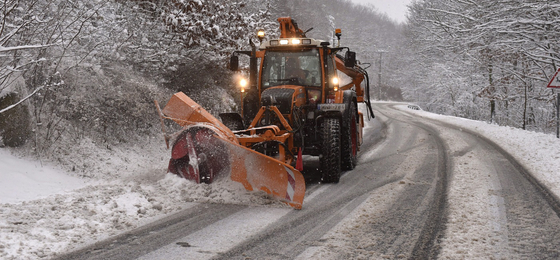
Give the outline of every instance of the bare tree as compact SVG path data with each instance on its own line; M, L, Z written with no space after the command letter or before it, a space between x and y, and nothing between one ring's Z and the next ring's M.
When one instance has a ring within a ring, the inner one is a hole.
M457 74L466 79L472 77L472 70L467 68L475 68L476 81L463 81L474 83L470 86L466 86L465 91L490 102L490 119L499 123L512 125L526 129L530 126L534 129L543 131L547 130L547 120L538 120L550 114L551 107L550 103L552 93L545 90L544 85L558 65L558 43L549 39L558 38L558 24L556 18L560 9L560 5L546 1L520 1L516 0L496 1L424 0L414 2L411 6L409 33L411 43L421 46L421 53L438 53L441 58L432 62L441 62L452 68L457 63L464 65L457 68ZM455 103L448 100L439 100L440 104ZM485 112L479 109L478 114ZM429 88L429 84L423 87ZM430 62L428 58L425 62Z

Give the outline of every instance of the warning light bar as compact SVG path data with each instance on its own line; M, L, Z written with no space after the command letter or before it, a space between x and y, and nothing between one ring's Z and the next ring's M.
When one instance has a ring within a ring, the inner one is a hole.
M303 45L317 45L318 41L312 39L304 38L289 38L291 39L286 39L270 40L267 45L266 42L264 46L284 46Z

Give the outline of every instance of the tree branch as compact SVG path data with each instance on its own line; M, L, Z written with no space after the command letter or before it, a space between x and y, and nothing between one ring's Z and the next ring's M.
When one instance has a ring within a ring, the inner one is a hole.
M0 114L1 114L13 108L22 103L34 95L40 90L44 88L44 84L43 86L41 86L36 89L30 94L21 100L16 103L5 108L1 110L0 109Z

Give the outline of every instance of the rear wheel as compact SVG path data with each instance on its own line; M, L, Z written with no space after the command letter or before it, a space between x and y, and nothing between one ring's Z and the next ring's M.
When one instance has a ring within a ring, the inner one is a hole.
M350 105L350 111L349 117L346 121L342 131L342 169L346 170L350 170L354 169L357 162L358 140L358 130L356 114L356 105L352 102Z
M325 118L321 126L322 148L322 153L320 156L320 160L322 176L322 181L329 183L338 183L340 178L341 170L341 145L340 120L336 118Z

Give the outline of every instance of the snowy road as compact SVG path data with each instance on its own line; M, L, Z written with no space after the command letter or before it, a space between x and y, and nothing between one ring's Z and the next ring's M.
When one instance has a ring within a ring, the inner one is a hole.
M551 194L503 149L476 133L443 121L428 118L427 113L409 110L401 104L375 104L377 119L367 122L365 142L356 168L344 174L339 184L317 184L316 165L308 165L305 171L308 175L308 189L302 210L295 210L276 203L264 204L262 199L250 194L243 194L243 200L231 200L237 203L220 203L220 199L235 190L217 193L221 187L188 185L187 189L171 195L193 198L193 194L204 193L217 198L209 203L175 202L171 205L185 204L182 210L150 224L134 229L61 257L61 259L316 259L376 259L419 258L458 259L546 259L559 258L560 238L560 208L555 195ZM176 181L167 177L157 183L163 186ZM309 164L318 163L312 158L308 158ZM166 203L155 196L157 203Z
M200 217L212 223L203 227L191 217L182 217L193 209L188 209L177 218L182 218L182 224L176 224L173 230L181 228L183 236L178 238L175 232L161 226L167 225L165 220L148 231L140 230L82 251L80 255L74 255L70 258L99 259L113 258L126 259L141 257L145 259L165 259L254 258L291 258L314 259L318 257L331 259L380 256L405 256L426 257L436 253L432 248L434 240L442 229L447 167L447 157L443 140L438 137L435 130L418 122L410 122L384 118L380 115L381 120L370 120L359 164L354 170L345 173L338 184L316 184L316 160L309 159L304 173L310 177L303 211L294 210L247 207L241 208L222 205L209 205L205 208L199 207ZM332 237L337 227L348 223L360 228L341 240ZM217 217L207 212L214 212L221 207L225 210L219 214L230 214L225 218ZM147 248L168 243L159 249L146 254ZM364 222L352 223L351 219L368 217ZM355 212L366 204L375 206ZM262 217L268 211L275 211L272 216ZM147 246L147 241L154 241Z
M440 242L441 249L437 258L444 259L455 259L460 258L479 259L555 259L559 257L560 236L556 235L560 232L560 207L556 198L510 155L492 141L482 137L478 134L446 123L405 115L408 121L420 120L437 129L439 135L446 143L448 155L451 159L448 166L450 174L446 222L446 229ZM385 116L403 119L402 113L394 110L384 110Z

